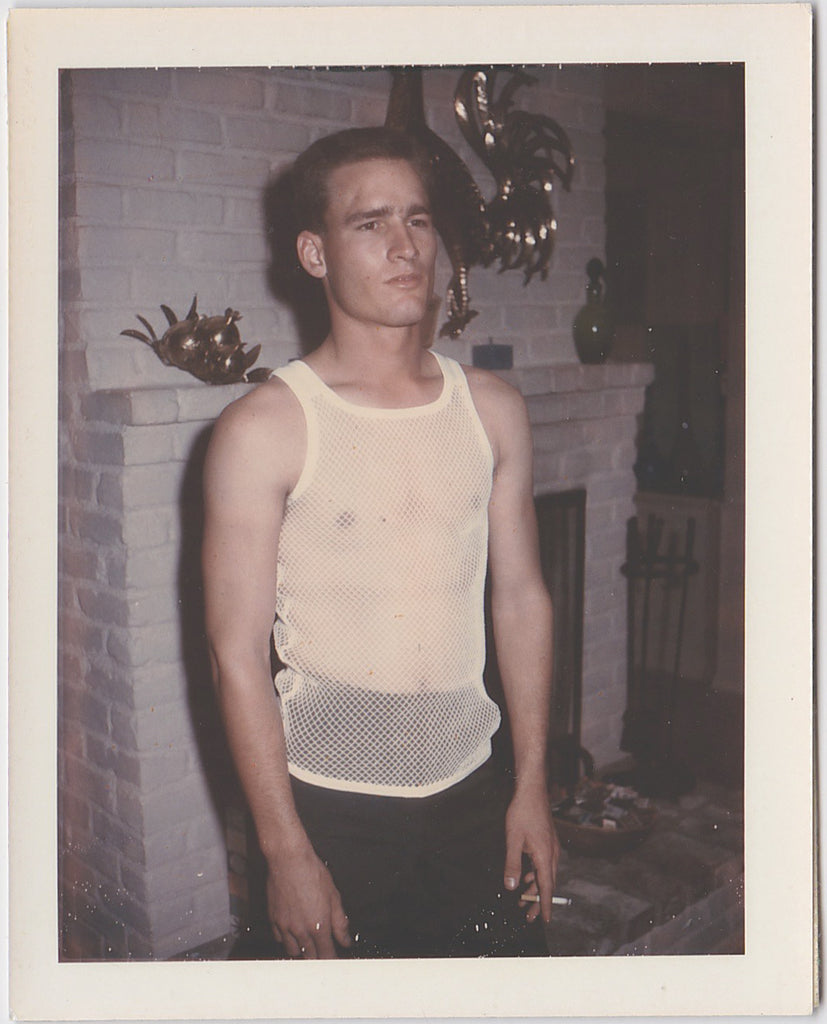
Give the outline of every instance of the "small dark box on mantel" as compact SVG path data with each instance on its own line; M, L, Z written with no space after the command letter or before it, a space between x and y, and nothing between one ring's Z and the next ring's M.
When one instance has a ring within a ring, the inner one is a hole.
M504 370L513 368L513 346L508 344L495 344L490 341L485 345L476 345L472 347L472 360L475 367L493 370Z

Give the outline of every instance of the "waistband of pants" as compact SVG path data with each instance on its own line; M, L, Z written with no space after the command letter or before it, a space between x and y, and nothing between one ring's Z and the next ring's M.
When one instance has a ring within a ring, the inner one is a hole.
M421 797L400 796L377 794L368 794L349 790L318 785L291 776L290 780L294 795L299 798L304 797L315 800L328 799L332 802L343 801L388 807L394 804L413 806L437 806L457 800L467 800L479 790L490 791L494 788L498 791L510 785L510 781L504 772L490 756L486 761L467 776L443 790Z

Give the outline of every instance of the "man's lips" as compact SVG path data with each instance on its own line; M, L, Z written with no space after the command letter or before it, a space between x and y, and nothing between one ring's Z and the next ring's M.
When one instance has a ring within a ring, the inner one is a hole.
M421 284L424 278L422 274L415 272L409 272L393 277L386 282L391 285L403 288L414 288Z

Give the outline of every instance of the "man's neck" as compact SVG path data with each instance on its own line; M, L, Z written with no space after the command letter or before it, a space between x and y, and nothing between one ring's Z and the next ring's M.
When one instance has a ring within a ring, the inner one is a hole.
M329 387L351 400L364 400L366 404L415 405L432 400L441 387L441 374L435 361L423 344L420 328L416 326L408 328L378 328L374 330L332 331L321 345L305 360Z

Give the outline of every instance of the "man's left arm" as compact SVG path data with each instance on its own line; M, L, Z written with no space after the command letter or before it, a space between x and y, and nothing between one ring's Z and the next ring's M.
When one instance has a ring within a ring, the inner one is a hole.
M525 403L517 391L497 379L487 379L474 396L494 450L495 474L489 509L489 561L491 581L491 603L497 658L510 720L515 762L515 791L506 817L506 849L505 884L510 890L529 882L526 895L540 894L540 904L530 903L526 918L533 921L541 912L545 921L550 920L559 848L550 812L546 780L546 757L552 665L552 604L541 570L533 494L532 435ZM534 869L521 879L523 853L530 858Z

